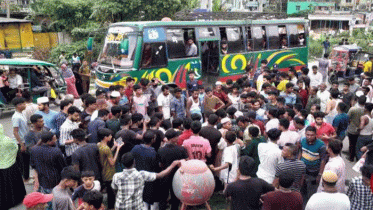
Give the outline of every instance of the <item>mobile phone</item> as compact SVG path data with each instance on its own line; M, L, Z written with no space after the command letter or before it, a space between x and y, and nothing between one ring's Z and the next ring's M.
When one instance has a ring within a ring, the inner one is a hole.
M124 144L122 137L120 137L115 140L118 145L120 145Z

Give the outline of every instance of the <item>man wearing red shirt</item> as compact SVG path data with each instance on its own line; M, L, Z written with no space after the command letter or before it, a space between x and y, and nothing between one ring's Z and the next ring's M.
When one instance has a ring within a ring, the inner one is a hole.
M128 102L132 102L133 92L133 88L135 81L132 77L127 77L126 80L126 84L127 86L125 90L125 94L127 98L130 101Z
M254 124L258 126L260 130L262 136L263 135L264 137L265 131L265 127L263 122L259 120L256 119L256 115L257 115L255 111L249 111L247 114L247 116L249 119L250 124Z
M325 144L328 145L329 140L334 138L337 136L334 127L330 124L323 121L323 119L325 115L323 112L317 112L314 114L315 122L311 124L311 126L315 126L317 130L317 134L316 132L317 138L318 138L324 141Z
M215 84L215 87L216 85L214 92L213 90L213 95L214 95L220 99L220 100L224 102L225 105L224 108L229 107L232 103L231 101L223 90L222 87L222 83L219 81L218 80Z
M182 146L184 141L190 138L193 134L192 129L191 131L191 126L192 120L189 118L185 118L183 124L184 130L180 136L179 137L177 144L181 146Z

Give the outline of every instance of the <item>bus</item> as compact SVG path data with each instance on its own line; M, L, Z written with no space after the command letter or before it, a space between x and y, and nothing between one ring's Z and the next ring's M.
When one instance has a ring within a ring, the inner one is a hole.
M122 22L111 24L108 30L103 49L98 59L95 84L99 87L106 89L113 85L126 85L126 77L133 77L137 83L142 78L152 79L157 78L169 85L185 89L189 71L194 71L196 80L202 80L206 85L213 84L217 81L225 82L229 79L235 81L243 75L247 67L251 66L254 71L259 68L262 60L267 60L268 67L277 69L281 71L285 71L292 67L298 70L307 65L308 57L308 21L301 18L291 18L293 19L216 21L169 21L147 22Z

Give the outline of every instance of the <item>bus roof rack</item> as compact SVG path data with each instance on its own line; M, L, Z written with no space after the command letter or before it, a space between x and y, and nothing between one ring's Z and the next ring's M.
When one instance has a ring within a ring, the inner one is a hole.
M269 20L274 19L286 19L288 14L284 13L269 13L247 12L198 12L190 10L183 10L183 11L176 12L174 16L175 20L182 21L186 21L219 20L250 20L265 19Z

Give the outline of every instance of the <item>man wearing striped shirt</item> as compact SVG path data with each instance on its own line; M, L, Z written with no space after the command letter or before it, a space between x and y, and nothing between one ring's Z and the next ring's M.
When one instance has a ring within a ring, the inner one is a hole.
M60 146L65 146L65 149L66 161L69 165L71 162L71 156L74 152L79 146L76 143L71 135L72 131L79 128L79 123L80 115L81 111L76 107L75 106L71 106L68 110L68 116L64 123L62 125L60 129L60 136L59 140Z

